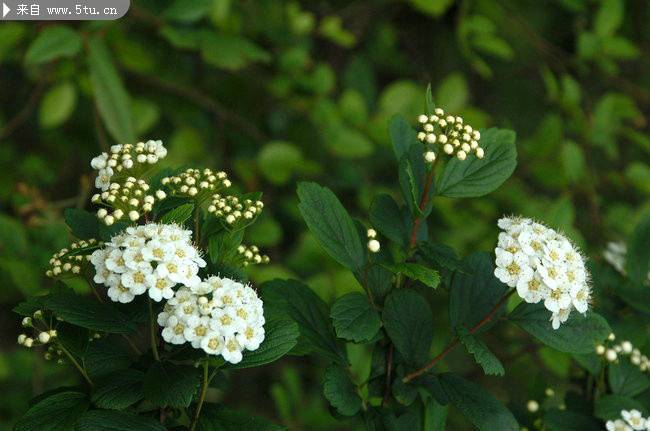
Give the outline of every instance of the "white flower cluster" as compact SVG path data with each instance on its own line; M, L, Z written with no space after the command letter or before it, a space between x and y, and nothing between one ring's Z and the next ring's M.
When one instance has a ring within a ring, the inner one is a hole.
M215 172L207 168L202 170L189 168L185 171L175 176L166 177L162 179L162 184L170 188L172 196L205 198L217 191L231 186L231 181L227 178L227 174L223 171Z
M90 260L90 254L86 251L84 249L98 244L97 240L93 239L81 240L73 242L68 248L62 248L59 252L55 253L49 261L50 267L46 272L46 276L51 277L58 277L71 274L75 275L80 273L83 265L86 261Z
M162 334L164 340L172 344L182 344L189 342L195 348L203 350L210 355L221 355L225 361L235 364L242 360L242 351L247 350L252 351L257 349L265 338L263 304L252 288L230 279L213 276L191 287L179 289L173 297L167 301L163 312L158 315L158 324L163 327Z
M105 208L100 208L97 212L98 218L103 221L106 225L110 225L126 216L133 222L137 221L141 215L151 212L155 202L166 198L166 194L163 190L158 190L153 194L148 194L150 187L144 180L132 177L128 177L123 185L116 183L111 183L107 190L99 194L92 195L91 201L96 204L103 204L113 209L111 213Z
M125 170L131 169L138 164L142 165L149 164L154 164L167 155L167 151L161 140L155 141L151 140L146 143L140 142L136 144L114 145L110 147L110 155L105 152L91 160L91 167L97 170L98 172L95 182L95 186L103 191L107 191L111 184L114 173L119 173Z
M156 301L171 298L174 294L173 287L179 284L190 287L201 283L198 274L199 268L206 265L199 252L191 243L191 231L182 229L179 225L156 224L151 223L135 227L129 227L122 233L115 236L104 247L93 252L90 259L95 268L94 282L109 286L108 295L114 302L127 303L133 301L134 297L148 291L149 297Z
M238 248L238 252L243 258L243 265L247 266L250 264L267 264L270 262L270 258L266 255L261 255L258 247L254 245L249 246L241 245Z
M224 221L228 225L232 225L243 219L248 222L260 214L264 206L263 202L258 200L254 201L250 199L244 199L243 202L240 198L231 195L223 196L215 193L211 204L208 208L208 212L213 214L218 218Z
M639 367L641 371L645 372L650 370L650 358L642 354L639 349L635 347L630 341L626 340L620 343L607 346L602 344L596 346L595 350L598 355L604 357L609 362L615 362L621 356L628 356L631 363ZM616 336L612 332L607 339L611 342L615 340Z
M474 152L479 159L484 157L484 149L479 146L480 134L479 130L475 130L469 125L463 125L464 121L462 117L457 116L445 115L444 109L436 108L433 115L429 116L423 114L418 117L418 122L422 125L422 129L417 136L419 140L429 145L439 144L444 152L449 155L454 154L460 160L465 160L468 155ZM436 153L431 150L424 153L425 161L432 163L436 160Z
M368 240L367 247L370 252L375 253L379 252L381 247L379 242L376 238L377 236L377 232L373 229L371 228L367 230L367 234Z
M588 273L585 267L583 258L577 249L568 239L551 228L527 218L509 217L498 220L498 226L504 231L499 234L498 245L495 250L496 262L495 276L510 287L516 287L518 295L528 303L544 301L544 305L551 313L552 328L556 329L567 320L573 307L582 314L588 310L591 293Z
M609 242L603 254L604 259L616 269L620 273L625 276L627 274L625 269L627 250L627 245L623 242ZM646 283L650 284L650 271L648 271L646 279Z
M606 427L607 431L633 431L650 430L650 418L644 418L641 412L635 409L631 410L622 410L621 415L622 419L611 420L606 422Z

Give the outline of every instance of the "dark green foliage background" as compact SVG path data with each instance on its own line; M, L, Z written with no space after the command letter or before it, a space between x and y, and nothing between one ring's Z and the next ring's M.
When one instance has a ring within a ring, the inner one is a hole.
M332 189L354 216L367 219L372 197L383 192L399 198L397 171L389 141L388 121L397 112L412 120L424 109L424 89L430 81L436 105L465 118L474 128L495 126L517 130L518 165L513 176L492 195L471 199L435 198L428 231L435 242L451 245L463 257L475 250L492 251L497 237L496 221L502 214L517 213L540 219L572 236L598 266L606 241L625 239L650 206L650 135L646 124L650 99L650 4L645 1L602 0L494 1L490 0L330 1L234 1L228 0L134 1L128 16L116 22L54 23L0 22L0 389L0 429L14 422L31 397L51 388L77 383L69 369L46 363L39 354L16 346L19 318L9 310L27 295L49 289L44 273L49 257L70 240L63 219L64 208L85 205L92 190L90 158L123 139L163 139L170 152L164 163L226 169L243 191L264 190L265 215L248 233L247 242L258 244L271 255L271 265L250 269L255 284L278 277L304 279L328 304L343 294L361 291L357 281L318 246L299 214L296 181L313 180ZM292 429L355 428L361 424L334 421L322 396L319 359L287 358L269 366L218 379L219 396L231 407L247 407ZM570 356L540 346L512 325L502 325L484 340L506 367L505 377L486 377L460 348L446 362L453 370L479 382L518 415L547 385L564 392L578 371ZM617 331L626 332L638 348L647 344L643 321L632 311L617 319L600 286L594 305ZM438 288L434 304L433 353L448 341L447 294ZM354 345L348 349L357 376L367 375L372 354ZM465 429L469 425L453 410L449 419L449 429Z

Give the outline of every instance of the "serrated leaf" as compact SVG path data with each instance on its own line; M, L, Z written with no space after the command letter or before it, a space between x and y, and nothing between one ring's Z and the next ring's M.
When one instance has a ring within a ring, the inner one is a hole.
M98 407L104 409L122 410L142 399L144 397L143 386L144 373L133 369L127 369L118 371L105 377L101 383L97 385L97 387L91 398L92 402Z
M402 274L409 278L420 282L431 288L437 288L440 282L440 275L436 270L429 268L417 263L407 262L394 264L384 264L385 267L396 274Z
M402 355L406 363L413 366L421 365L426 360L433 337L433 318L431 309L425 298L415 291L404 289L398 289L390 293L385 302L382 317L386 331L398 352Z
M299 209L307 225L321 245L336 261L355 272L360 271L363 266L366 254L358 232L351 217L331 190L315 183L301 182L298 186L298 195L300 200Z
M451 403L455 405L472 424L480 431L519 431L519 426L516 420L510 411L505 408L500 402L478 385L468 381L453 373L444 373L439 375L440 382Z
M372 202L369 213L369 217L373 227L385 236L394 242L402 246L407 244L409 232L409 227L404 218L402 212L397 204L390 195L380 194Z
M461 342L469 353L473 355L475 360L481 367L486 375L504 376L505 372L502 364L499 360L489 349L483 342L466 330L459 333L459 337Z
M543 343L560 351L571 353L589 353L611 333L611 329L605 319L591 310L584 316L576 312L572 313L568 320L556 330L552 328L550 320L551 313L541 304L520 303L509 316L510 320Z
M334 328L338 337L357 342L363 342L370 341L377 333L381 327L381 323L378 312L370 303L366 295L359 293L349 293L338 298L332 306L330 314L332 319Z
M109 410L90 410L83 414L76 425L75 431L165 431L166 429L160 422L150 417L138 415L128 412Z
M329 317L329 311L327 306L313 291L303 284L294 280L275 280L264 283L260 289L260 293L264 302L265 314L269 313L269 318L289 318L297 323L300 334L298 344L292 353L303 354L314 352L328 359L341 364L347 363L341 346L336 339Z
M122 348L119 337L115 336L110 336L92 340L89 342L84 357L84 364L89 375L93 378L99 378L116 371L127 369L132 361L128 353Z
M85 394L73 391L66 391L56 393L40 400L29 408L25 414L15 423L14 431L68 431L72 429L77 420L88 407L89 403Z
M71 228L73 235L79 239L90 239L99 237L99 221L96 215L85 210L73 208L69 208L64 211L64 216L66 224Z
M25 55L25 63L29 66L36 65L54 60L58 58L67 58L72 57L78 53L82 47L82 40L79 34L74 30L67 26L59 25L46 26L38 35L29 47Z
M228 408L220 405L207 404L202 411L196 427L197 431L277 431L283 430L284 428L258 416L245 412Z
M325 397L336 410L340 414L344 416L353 416L359 411L362 401L358 394L356 389L349 375L343 367L336 365L332 365L326 369L324 377L323 390Z
M515 133L509 130L493 128L481 131L480 146L485 150L485 155L481 160L471 154L465 161L454 158L449 161L436 183L436 195L451 197L477 197L485 195L497 189L513 172L517 163L517 153L515 143Z
M120 144L135 143L135 136L131 112L131 103L128 95L114 65L107 48L101 39L94 37L89 40L88 64L95 102L100 115L106 128L113 138Z
M289 352L297 343L298 338L300 334L297 323L291 320L279 318L267 318L265 325L265 338L257 350L244 352L242 361L237 364L229 364L224 368L237 369L255 367L270 363L280 358Z
M160 222L166 224L170 224L175 223L179 225L182 225L191 217L194 210L194 203L187 203L177 207L173 209L161 216Z
M416 145L421 145L417 139L417 135L415 131L403 116L396 115L391 118L389 125L390 138L397 162L401 161L404 155L407 154L411 146Z
M633 397L643 392L650 387L650 378L647 377L646 374L628 360L622 359L617 363L608 365L608 379L610 387L613 393L619 395Z
M644 417L646 416L645 411L646 410L642 403L630 397L621 395L612 394L606 395L598 399L594 403L594 415L603 421L620 419L622 410L630 410L635 409L641 411Z
M99 303L92 299L78 295L68 291L53 292L43 299L44 305L64 321L81 327L96 331L122 334L134 332L138 329L124 314L112 305L105 303Z
M456 273L451 281L450 302L450 317L452 328L457 329L461 327L472 328L482 320L507 292L508 288L494 276L494 269L493 258L490 254L483 252L475 252L463 260L463 266L467 267L471 273ZM490 322L483 325L477 333L482 332L492 326L496 320L503 312L503 307L494 314Z
M194 394L197 390L200 381L199 370L191 366L177 365L167 362L160 362L156 361L151 366L146 373L144 379L144 392L146 400L155 406L162 407L166 406L180 408L189 406L192 400Z

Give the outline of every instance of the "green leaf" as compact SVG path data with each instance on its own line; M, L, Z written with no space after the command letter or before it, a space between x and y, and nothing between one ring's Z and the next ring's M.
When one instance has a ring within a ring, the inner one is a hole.
M66 81L50 89L43 97L40 104L39 115L39 119L40 123L43 128L52 128L60 125L66 121L72 113L76 104L77 95L76 88L72 83Z
M603 421L612 420L620 419L622 410L630 410L635 409L644 413L645 409L642 403L630 397L620 395L613 394L609 395L606 395L596 400L594 404L594 415Z
M191 218L194 210L194 203L187 203L177 207L173 209L161 216L160 222L166 224L170 224L175 223L179 225L183 225L187 220Z
M622 23L624 18L624 5L623 0L604 0L600 2L600 7L597 12L594 21L594 29L599 36L610 36L615 33Z
M300 170L305 162L300 148L291 143L280 141L271 141L263 146L257 156L257 164L265 178L274 184L286 184L294 173Z
M371 340L377 333L381 327L381 323L378 312L370 303L366 295L354 292L342 296L336 300L332 306L330 315L332 319L334 328L338 337L357 342L366 342Z
M461 161L456 158L450 160L437 181L436 188L436 195L451 197L479 197L487 194L497 189L513 172L517 163L517 152L515 144L515 133L509 130L492 128L487 130L482 130L479 144L485 150L485 155L481 160L474 156L469 156L467 160Z
M547 412L543 417L544 424L549 431L588 431L600 429L601 425L591 417L573 411L553 409Z
M267 319L265 325L265 338L257 350L244 352L241 363L229 365L225 368L236 369L255 367L270 363L280 358L289 352L297 343L298 338L300 334L298 326L294 321L284 318L275 318L271 319Z
M149 417L137 415L129 412L116 411L112 410L90 410L83 414L76 425L75 431L165 431L166 429L159 421Z
M196 22L210 13L214 6L214 0L175 0L163 13L163 17L173 21L186 24Z
M448 407L440 404L432 397L430 397L423 403L425 404L424 419L424 431L440 431L445 430L448 411Z
M541 304L520 303L509 316L510 320L543 343L560 351L571 353L589 353L593 351L595 346L603 341L611 333L611 329L604 318L592 311L588 311L585 316L576 312L572 313L569 319L556 330L552 328L550 320L551 313Z
M38 35L29 47L25 55L25 61L26 65L31 66L51 61L60 58L67 58L75 56L80 50L82 46L82 40L79 34L74 30L67 26L59 25L46 26Z
M404 383L401 378L396 378L393 382L391 386L392 396L401 404L407 406L411 405L417 397L418 393L417 387L409 384Z
M227 263L238 256L237 250L242 241L244 233L243 229L232 232L227 230L222 231L210 236L208 243L208 247L210 258L213 263Z
M39 400L36 404L32 405L29 409L16 423L14 429L16 431L67 431L71 430L78 419L88 407L89 403L85 394L79 392L69 391L59 392Z
M402 115L395 115L390 119L389 128L390 138L397 162L401 161L405 154L407 154L412 146L417 146L421 147L421 143L417 139L417 133L406 120Z
M489 349L483 342L466 330L459 334L461 343L464 345L468 352L473 355L475 360L482 368L486 375L490 375L503 376L505 373L503 366L499 360Z
M84 356L84 364L88 373L93 379L105 376L119 370L124 370L128 368L132 362L131 358L121 345L119 337L115 336L110 336L97 339L92 339L89 343Z
M325 397L336 410L340 414L344 416L353 416L359 411L362 401L357 392L357 390L349 375L343 367L336 365L332 365L326 369L324 376L323 391Z
M425 94L425 114L428 115L433 115L435 110L436 106L433 99L431 82L427 86Z
M249 431L280 431L285 429L265 419L249 414L249 413L211 404L206 404L202 411L196 427L196 431L240 431L244 430Z
M301 182L298 186L298 195L300 200L299 209L307 225L322 246L334 259L354 272L358 272L362 269L366 256L365 250L358 232L351 217L331 190L315 183Z
M386 331L397 350L408 364L414 366L421 365L426 359L428 355L433 336L433 318L431 308L425 299L416 291L404 289L398 289L389 294L385 302L382 317Z
M439 375L440 382L451 403L455 405L472 424L480 431L519 431L519 426L512 413L508 410L496 399L489 393L479 386L452 373L444 373Z
M440 282L440 275L436 270L429 268L417 263L407 262L394 264L386 264L383 266L397 274L402 274L409 278L420 282L431 288L437 288Z
M499 302L508 290L507 286L500 282L494 275L494 268L493 257L485 252L475 252L463 260L464 266L468 268L471 273L456 273L452 279L450 295L450 319L452 327L456 329L461 327L472 328L480 322ZM504 307L501 307L493 316L490 322L483 325L477 333L483 332L494 324L503 312Z
M92 397L92 401L98 408L120 410L124 409L140 400L144 397L143 386L144 373L133 369L121 370L107 376L103 379L103 383L99 384Z
M636 366L628 360L621 360L617 363L608 365L608 379L610 387L613 393L624 396L633 397L643 392L650 387L650 378Z
M135 136L131 112L131 103L128 95L113 63L107 48L102 40L96 37L90 39L89 45L88 64L95 102L100 115L109 133L119 143L135 143Z
M298 344L292 353L299 354L314 352L328 359L345 365L347 361L341 346L337 341L332 327L330 323L328 307L313 291L303 284L294 280L273 280L262 285L260 293L264 303L265 313L269 313L268 319L276 317L288 317L297 323L300 333Z
M138 329L122 312L110 304L97 302L96 300L80 296L69 291L54 291L44 298L44 304L47 308L55 313L57 317L68 323L92 330L97 331L122 334L134 332Z
M645 215L637 225L634 230L628 243L628 252L626 258L626 270L632 280L640 284L644 283L650 270L650 213Z
M201 53L205 62L218 68L230 71L237 71L245 67L252 62L269 62L271 58L270 54L251 41L243 37L239 36L223 34L218 34L211 31L207 31L202 34L201 47Z
M383 194L379 194L372 202L369 213L369 217L373 227L385 236L394 242L402 246L407 244L409 232L409 227L404 219L403 214L396 202L389 195Z
M96 215L84 210L73 208L69 208L64 211L64 216L66 224L71 228L73 235L79 239L87 239L98 238L99 234L99 222Z
M199 370L191 366L177 365L167 362L160 362L156 361L151 366L146 373L144 377L144 393L146 400L155 406L160 407L166 406L180 408L189 406L192 400L194 394L197 390L200 381Z

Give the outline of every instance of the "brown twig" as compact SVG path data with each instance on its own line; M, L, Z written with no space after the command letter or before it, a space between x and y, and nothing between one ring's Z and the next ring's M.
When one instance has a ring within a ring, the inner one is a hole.
M390 397L391 391L391 382L392 366L394 349L394 345L391 343L389 343L388 348L386 355L386 377L384 395L382 402L382 405L386 405Z
M153 76L146 76L133 72L129 72L129 76L131 76L143 84L153 86L161 90L182 98L198 106L203 108L216 115L221 121L231 124L258 141L264 141L268 140L264 133L251 121L228 109L220 103L203 93L199 91Z
M28 100L24 106L13 118L9 120L5 126L0 132L0 141L4 140L23 124L29 118L39 101L45 89L46 79L40 79L30 94Z
M423 367L405 376L402 381L408 383L418 377L430 370L437 363L445 357L455 346L459 344L459 338L455 337L445 348L444 350ZM487 314L473 327L469 331L470 334L474 334L487 323L491 321L497 312L506 302L515 291L515 289L512 289L507 292Z

